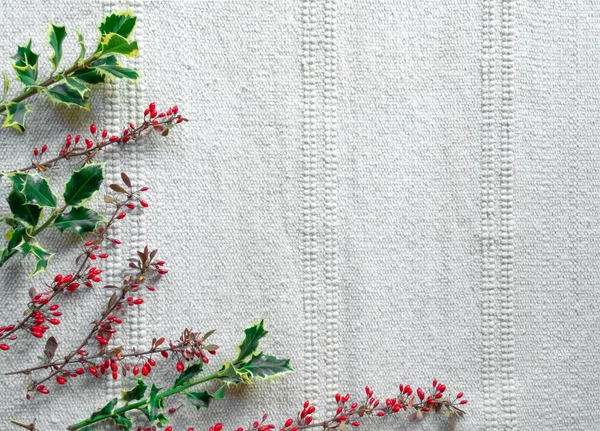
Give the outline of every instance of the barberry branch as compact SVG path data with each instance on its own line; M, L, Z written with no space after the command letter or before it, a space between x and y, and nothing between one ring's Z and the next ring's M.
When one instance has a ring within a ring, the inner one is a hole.
M49 390L43 384L49 380L55 377L58 384L65 384L71 373L64 368L74 362L79 362L88 354L83 349L95 338L99 345L99 353L104 353L112 336L116 331L113 326L120 324L122 320L114 314L121 309L126 301L130 306L143 304L143 299L127 295L131 292L138 292L140 284L145 284L148 277L155 273L162 274L167 272L162 267L162 262L153 260L158 250L149 251L147 246L143 252L139 252L140 259L131 265L137 270L135 274L125 276L121 287L109 286L104 287L119 289L113 293L99 319L93 322L92 328L75 349L66 355L59 365L32 368L19 372L23 374L29 374L34 370L51 368L51 372L44 378L32 381L26 390L31 391L36 390L43 394L48 394ZM45 353L47 359L51 360L58 345L54 339L50 345L46 345Z
M450 422L450 430L454 430L455 419L464 416L465 412L462 407L467 404L462 392L453 397L445 395L446 386L434 379L432 387L428 394L421 388L416 389L416 396L413 396L413 391L409 385L399 385L399 392L396 396L389 398L382 402L374 396L373 392L368 386L364 389L366 396L359 402L352 400L349 394L343 395L339 393L334 396L337 407L335 414L327 419L318 422L313 419L317 408L308 401L304 403L303 408L293 417L288 418L282 426L278 427L271 423L266 423L268 416L263 414L262 420L253 422L250 427L239 427L234 431L271 431L278 428L282 431L296 431L313 428L319 428L325 431L338 430L343 430L348 426L359 427L363 419L367 417L382 417L406 412L408 422L421 421L430 413L441 413L448 417ZM217 423L207 431L223 431L222 423ZM168 426L164 431L172 431L172 427ZM193 427L187 431L194 431Z
M39 431L41 430L37 429L34 423L27 424L13 419L9 419L10 423L17 426L25 429L31 431Z

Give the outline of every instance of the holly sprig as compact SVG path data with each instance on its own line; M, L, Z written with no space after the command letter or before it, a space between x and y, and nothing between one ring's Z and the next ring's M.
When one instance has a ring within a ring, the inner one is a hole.
M37 261L31 276L45 270L52 255L35 240L38 234L48 228L53 227L62 232L71 230L81 236L89 232L94 232L99 224L105 221L104 215L84 205L100 188L104 178L103 168L105 164L91 163L73 172L65 185L61 204L56 194L52 191L48 180L37 173L16 172L3 175L13 183L7 199L12 215L1 220L9 226L7 246L0 250L0 267L15 255L33 255ZM44 219L44 211L50 212Z
M2 95L0 99L0 115L5 117L2 127L11 127L20 132L25 132L26 118L31 109L24 101L37 94L43 94L51 101L60 105L75 106L89 111L89 98L91 85L107 82L110 78L139 81L139 73L133 69L121 66L117 56L135 57L138 52L138 43L132 39L137 17L128 10L115 12L105 17L99 26L99 40L94 52L86 58L87 50L82 32L77 30L77 41L81 48L75 63L68 68L58 71L63 55L62 45L67 35L66 27L51 23L48 32L48 41L53 53L49 60L51 64L51 72L48 78L42 81L38 77L39 54L33 51L31 39L26 45L18 46L17 52L12 58L12 65L17 79L22 86L22 93L7 101L10 84L8 74L4 74Z
M82 429L99 422L107 420L111 420L126 431L132 430L133 425L132 421L128 414L133 411L141 412L147 419L151 425L157 424L162 426L168 423L164 403L166 398L181 395L191 404L198 409L209 407L213 400L219 400L225 397L229 385L249 384L258 379L274 378L293 371L289 359L281 359L258 350L260 341L268 332L264 327L264 320L260 321L246 329L244 338L238 346L238 354L235 360L223 363L216 372L200 377L205 370L203 361L194 362L181 372L169 389L162 389L153 384L149 387L143 379L137 379L136 385L129 390L122 391L121 399L115 398L99 410L91 414L89 418L68 427L70 431ZM198 391L196 387L211 381L218 381L222 384L211 392L204 390Z

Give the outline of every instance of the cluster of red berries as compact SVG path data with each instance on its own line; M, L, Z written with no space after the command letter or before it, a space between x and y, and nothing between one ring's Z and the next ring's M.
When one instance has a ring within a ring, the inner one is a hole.
M144 117L145 121L147 116L150 118L152 124L156 125L160 124L158 118L164 118L173 119L178 113L178 107L174 106L166 111L162 112L158 112L156 109L156 102L151 102L144 112ZM176 121L177 124L181 123L184 120L180 116Z

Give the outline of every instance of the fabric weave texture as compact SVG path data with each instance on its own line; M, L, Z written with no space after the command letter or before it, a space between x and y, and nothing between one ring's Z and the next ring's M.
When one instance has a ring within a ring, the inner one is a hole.
M458 423L458 430L599 430L597 414L587 403L600 383L599 344L600 174L600 2L577 0L287 0L115 1L53 0L43 3L0 0L0 70L10 71L9 56L31 36L35 50L50 57L44 33L49 21L67 24L64 65L78 54L74 30L81 27L90 46L97 40L96 27L106 13L129 7L139 17L136 32L141 54L127 63L142 72L141 84L118 82L94 89L91 112L57 109L42 99L36 100L25 136L1 130L0 171L26 164L33 148L44 143L57 150L67 133L82 133L93 122L115 132L131 121L138 123L149 101L160 107L177 105L190 120L165 138L151 137L139 145L106 152L108 185L124 170L137 184L150 186L148 210L124 220L116 234L124 243L105 270L108 278L119 280L127 258L145 244L159 249L171 272L140 309L129 314L116 342L135 347L148 346L154 336L176 337L183 328L217 329L218 359L231 357L245 327L263 317L270 332L264 348L277 355L292 357L295 374L235 391L205 412L186 407L173 417L174 429L206 429L219 420L233 430L269 413L277 423L294 414L306 398L316 403L322 414L332 410L335 392L361 394L368 383L379 396L394 395L398 384L428 385L435 376L469 399L468 415ZM118 394L124 381L77 379L67 387L54 389L53 396L26 401L23 377L1 378L0 429L9 429L7 417L36 422L42 431L62 430ZM49 276L27 277L29 262L14 261L0 269L0 323L22 314L29 286L38 286ZM53 330L65 350L78 340L108 294L99 289L64 302L65 324ZM384 430L446 430L443 418L415 424L393 417L366 422L361 428ZM36 361L43 344L28 341L0 356L5 371ZM70 271L74 255L68 253L53 259L49 273ZM48 249L73 246L73 238L47 235ZM50 70L49 63L40 65L42 76Z

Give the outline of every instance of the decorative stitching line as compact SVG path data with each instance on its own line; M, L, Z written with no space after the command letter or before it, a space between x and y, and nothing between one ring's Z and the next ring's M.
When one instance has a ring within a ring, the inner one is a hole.
M500 200L500 274L499 280L500 300L500 310L501 362L500 369L502 382L500 400L503 410L502 429L513 429L516 425L516 416L514 377L515 350L514 345L514 297L513 274L514 259L513 228L513 141L512 137L514 102L513 80L514 76L514 57L513 53L514 41L514 19L513 14L514 0L502 0L502 11L501 44L502 51L501 76L502 87L501 124L500 185L501 189Z
M132 316L129 332L129 339L134 346L146 343L147 339L146 322L149 310L148 307L135 307L136 309ZM141 65L143 64L143 38L144 34L143 17L143 0L134 0L130 7L137 18L135 33L135 37L138 42L139 48L138 55L130 60L132 67L140 72ZM144 105L142 94L143 90L140 84L133 83L128 81L126 84L127 98L131 103L127 104L128 108L127 113L127 121L132 121L136 122L140 117L140 111ZM141 249L146 245L144 242L146 237L144 228L146 216L142 214L130 220L131 225L130 229L131 233L129 253ZM132 175L131 175L137 185L146 185L145 168L144 145L135 145L128 149L133 152L134 165ZM155 245L149 245L155 247Z
M495 290L496 286L495 267L495 257L496 253L495 236L495 152L494 144L495 126L495 88L497 80L494 71L495 55L494 0L484 0L483 5L482 40L482 165L481 192L481 222L482 260L481 303L482 371L482 389L484 400L483 417L488 429L492 430L497 428L497 404L495 399L496 389L495 362Z
M339 327L339 288L338 265L338 240L337 236L338 214L337 196L338 180L337 133L337 49L335 37L337 21L337 0L327 0L325 4L324 19L325 34L324 45L324 59L325 63L324 82L324 121L325 141L324 178L325 183L324 198L325 272L326 310L326 353L325 357L326 369L325 387L327 395L338 392L339 388L339 370L338 363L339 341L338 333ZM328 406L332 415L335 408L332 398L327 398L329 401Z
M318 286L318 240L317 157L318 127L317 116L318 85L316 60L318 47L317 27L318 9L316 0L304 0L302 6L302 28L303 32L302 53L303 83L303 105L304 109L302 146L303 160L303 226L302 249L304 304L305 338L304 361L305 398L316 402L319 392L319 382L318 373L319 369L318 314L319 297Z

